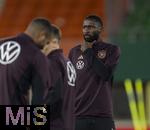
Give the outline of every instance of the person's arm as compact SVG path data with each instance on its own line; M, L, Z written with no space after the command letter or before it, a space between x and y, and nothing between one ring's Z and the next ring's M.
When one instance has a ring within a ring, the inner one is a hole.
M95 44L93 44L93 47L88 49L84 52L88 57L92 56L92 68L95 72L96 73L104 80L109 80L112 76L116 66L118 63L119 58L120 54L120 51L118 47L114 46L108 51L110 52L106 52L107 54L105 55L107 55L104 63L103 59L101 59L98 57L98 53L99 49L97 45Z
M49 60L49 71L51 75L51 78L50 76L52 83L51 81L51 86L52 86L50 91L48 93L46 99L46 103L49 103L54 104L59 101L62 100L62 96L63 82L63 78L62 71L60 67L57 62L50 59Z
M61 113L63 101L63 94L62 96L63 92L64 83L63 79L64 75L63 77L63 71L61 65L54 60L53 61L50 57L49 59L49 69L51 76L52 85L51 89L48 93L45 101L46 104L50 104L51 120L53 120L61 116Z
M47 94L48 94L48 90L52 89L51 88L51 83L49 70L48 65L48 60L42 53L38 52L37 51L37 55L36 53L34 60L33 58L33 65L32 69L33 67L32 82L32 102L33 106L35 104L45 104L45 103L44 99Z

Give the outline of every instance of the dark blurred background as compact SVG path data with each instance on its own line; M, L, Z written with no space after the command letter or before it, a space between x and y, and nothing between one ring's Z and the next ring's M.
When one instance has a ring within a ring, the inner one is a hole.
M98 15L103 19L104 25L104 31L102 34L103 39L108 42L116 44L121 47L121 53L120 62L118 66L117 71L115 74L115 83L112 90L113 91L114 115L116 123L118 130L127 130L133 127L129 108L127 96L124 87L124 80L129 77L132 81L134 83L137 78L141 79L143 83L145 109L147 118L147 122L150 126L150 60L150 42L149 44L150 38L150 0L0 0L0 38L6 37L17 34L24 31L26 27L31 20L36 17L45 17L49 19L53 23L57 25L61 28L62 32L62 47L64 50L66 57L69 50L74 46L82 42L82 23L85 16L90 14L94 14Z

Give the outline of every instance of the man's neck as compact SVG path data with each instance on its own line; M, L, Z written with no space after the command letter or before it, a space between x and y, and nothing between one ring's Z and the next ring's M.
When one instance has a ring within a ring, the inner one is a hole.
M92 48L92 44L94 43L91 42L84 42L81 46L81 50L84 51L89 48Z

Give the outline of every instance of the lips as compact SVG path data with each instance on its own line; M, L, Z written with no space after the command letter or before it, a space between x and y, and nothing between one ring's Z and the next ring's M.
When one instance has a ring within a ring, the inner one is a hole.
M90 37L90 34L84 34L84 37Z

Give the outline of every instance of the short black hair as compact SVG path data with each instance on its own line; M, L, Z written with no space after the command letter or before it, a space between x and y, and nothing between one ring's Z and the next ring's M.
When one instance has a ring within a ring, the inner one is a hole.
M103 27L103 22L101 18L99 16L95 15L90 15L86 16L84 20L89 20L93 21L97 23L102 27Z
M51 34L52 26L49 20L45 18L36 18L32 20L31 25L36 26L42 30L44 30L46 34L46 35L48 38Z
M60 27L56 27L58 26L52 24L52 26L51 35L59 40L61 39L61 32L59 28Z

